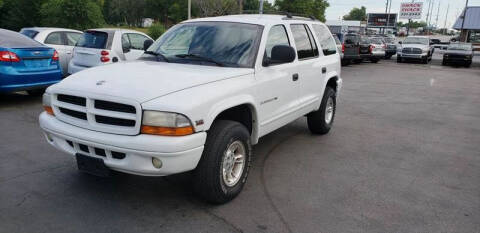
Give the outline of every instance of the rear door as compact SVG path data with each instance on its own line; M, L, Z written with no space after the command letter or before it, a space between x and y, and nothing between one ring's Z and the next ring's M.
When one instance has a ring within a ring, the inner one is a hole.
M43 43L49 47L53 48L58 52L60 60L60 65L64 74L66 71L68 67L68 61L67 56L68 56L63 35L63 33L59 31L55 31L57 32L52 32L48 34L43 42Z
M109 34L105 32L99 31L91 30L84 32L78 41L76 46L74 50L74 54L72 60L73 63L78 66L89 67L96 66L102 64L101 59L102 55L101 54L102 50L109 50L108 46L109 42Z
M128 40L129 41L125 43L130 45L129 46L129 51L125 53L124 52L127 61L129 60L133 60L137 59L144 53L143 46L145 41L151 39L143 35L136 33L124 33L122 36L122 45L124 40Z
M358 58L359 52L359 36L350 34L346 34L344 40L344 45L345 49L344 56L351 58Z

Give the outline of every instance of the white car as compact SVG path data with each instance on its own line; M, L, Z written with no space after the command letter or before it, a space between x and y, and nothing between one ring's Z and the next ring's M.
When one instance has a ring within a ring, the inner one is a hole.
M370 40L370 46L372 57L378 61L379 60L385 58L386 52L386 44L383 38L377 37L371 37Z
M415 60L420 61L426 65L432 58L434 51L434 47L431 45L429 37L423 36L408 36L403 42L399 41L400 46L397 46L397 62L401 63L406 60Z
M147 35L138 31L123 29L89 29L91 30L86 30L76 45L73 57L68 66L68 73L72 74L85 69L96 66L114 63L134 60L140 57L144 51L144 46L146 41L153 43L153 40Z
M308 127L313 134L327 134L332 127L336 108L336 100L342 85L340 59L334 39L326 26L319 21L280 15L234 15L218 17L189 20L172 27L153 44L138 61L92 68L73 75L46 90L43 99L45 111L39 116L40 125L44 132L48 143L60 150L76 157L79 169L98 175L106 175L110 169L145 176L162 176L189 171L193 171L194 190L207 201L218 203L227 202L239 194L246 180L252 159L252 146L258 143L261 137L303 116L307 116Z
M59 55L59 59L63 74L67 74L68 65L72 57L73 50L76 43L81 36L83 32L76 30L60 28L34 27L30 28L25 28L21 29L20 33L48 46L53 48L57 51Z

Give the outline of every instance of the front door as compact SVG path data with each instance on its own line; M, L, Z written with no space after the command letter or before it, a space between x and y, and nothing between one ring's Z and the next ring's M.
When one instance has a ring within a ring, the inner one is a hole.
M144 52L143 48L145 40L149 40L149 38L143 35L135 33L124 33L122 36L122 43L123 45L123 40L127 40L129 45L129 51L124 53L127 61L134 60L138 59Z

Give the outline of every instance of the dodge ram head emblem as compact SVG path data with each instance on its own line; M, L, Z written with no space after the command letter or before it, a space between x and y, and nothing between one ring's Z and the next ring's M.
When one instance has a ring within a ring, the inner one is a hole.
M99 81L95 84L98 86L102 85L107 81L103 80L100 80L102 81Z

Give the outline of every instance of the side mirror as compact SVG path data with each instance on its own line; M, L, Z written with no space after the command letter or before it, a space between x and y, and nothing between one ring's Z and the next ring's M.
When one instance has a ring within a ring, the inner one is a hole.
M296 53L293 47L285 45L277 45L272 48L271 54L271 58L266 60L263 62L264 66L267 66L272 64L276 64L289 63L294 61L296 56Z
M399 44L402 44L402 41L398 41Z
M147 50L154 42L153 40L147 39L149 40L145 40L143 46L143 50L146 51L147 51Z

